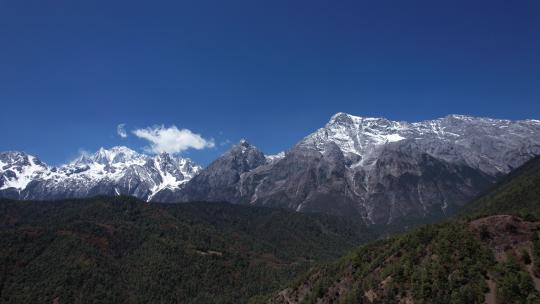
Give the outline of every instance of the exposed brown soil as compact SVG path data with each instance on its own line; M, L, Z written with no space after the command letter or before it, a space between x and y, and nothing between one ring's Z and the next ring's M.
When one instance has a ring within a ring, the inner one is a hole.
M487 280L487 282L489 289L489 290L485 295L485 304L496 304L496 283L491 279Z
M506 252L510 250L514 250L519 247L529 247L529 243L533 235L538 228L538 223L529 222L525 221L518 217L509 215L498 215L478 219L469 223L469 227L471 231L478 239L492 250L498 262L499 261L504 261L506 257Z
M539 229L540 223L525 221L519 217L508 215L498 215L478 219L470 222L468 227L472 234L493 252L495 259L499 262L503 262L511 255L520 258L523 250L528 250L531 257L532 240L533 236ZM348 269L339 281L333 283L325 292L322 298L317 299L317 304L324 304L337 303L342 296L347 294L354 288L355 280L353 269ZM313 293L316 288L313 284L318 281L320 274L315 272L311 277L305 280L303 284L293 289L287 289L282 291L274 298L276 303L300 303L309 295ZM382 300L387 293L388 286L390 286L393 278L389 276L371 289L362 293L368 303L376 303ZM495 279L489 278L486 282L490 290L485 295L485 304L497 304L497 288ZM536 289L540 292L540 279L534 276L532 265L520 259L520 264L530 272ZM408 294L396 296L395 303L413 304L413 298ZM390 256L381 264L386 265L395 261L401 253L400 252ZM437 255L428 254L424 258L439 259ZM373 269L371 273L377 273L382 270L380 266Z
M539 227L539 223L525 221L518 217L509 215L498 215L478 219L469 223L469 227L472 233L484 244L492 250L495 258L498 262L504 262L510 255L519 257L522 250L527 250L532 257L532 245L531 240L533 236L537 231ZM493 304L497 303L496 296L496 282L489 278L487 282L489 290L485 295L485 304ZM526 265L524 261L520 261L531 275L536 291L540 291L540 279L536 277L531 264Z
M535 290L538 292L540 292L540 279L535 272L534 267L532 263L530 263L530 264L526 266L527 270L531 276ZM530 257L531 255L532 257L532 250L530 246L529 248L527 248Z
M293 289L292 288L288 288L279 292L274 299L276 303L280 303L293 304L299 303L304 300L305 297L312 291L313 287L312 282L316 282L320 278L321 274L319 273L314 273L309 279L305 281L300 285Z

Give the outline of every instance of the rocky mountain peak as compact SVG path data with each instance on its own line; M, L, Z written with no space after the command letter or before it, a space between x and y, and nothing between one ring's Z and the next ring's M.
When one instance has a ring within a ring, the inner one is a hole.
M123 146L118 146L107 149L101 148L93 154L84 154L72 162L58 167L49 167L34 157L21 152L8 152L0 153L0 194L12 198L21 198L50 199L72 197L82 197L101 194L112 195L126 194L136 196L143 199L149 199L158 192L167 189L177 190L202 169L190 160L164 153L159 155L151 156L142 154ZM8 191L7 194L2 194L2 190ZM13 189L18 191L15 195Z
M385 126L390 127L396 124L400 124L397 122L391 121L385 118L379 117L371 117L357 116L349 114L343 112L339 112L334 114L326 125L327 128L336 125L354 126L357 127L361 126L366 127L381 126Z
M240 141L231 148L231 151L244 151L244 152L248 150L256 150L257 148L249 143L246 139L242 138Z
M166 162L167 163L171 162L176 161L170 154L166 152L163 152L153 157L156 159L158 159L162 162Z
M72 164L50 169L35 158L16 152L0 154L0 195L16 198L50 199L87 196L99 194L126 194L149 200L174 202L183 201L222 201L288 208L299 211L320 212L345 215L357 214L367 223L391 223L404 217L424 217L447 212L460 206L493 183L499 177L536 155L540 155L540 120L515 121L457 115L417 122L394 121L383 118L360 117L341 112L335 114L326 125L307 136L285 153L266 156L244 138L204 169L187 159L171 154L149 155L140 154L126 147L102 148L94 154L85 155Z
M331 118L327 124L328 127L328 125L337 124L351 124L353 123L353 119L352 115L343 112L339 112L335 114L334 114Z
M126 163L126 162L135 160L141 158L141 154L140 154L135 151L124 146L116 146L109 149L106 149L102 147L94 154L89 158L93 161L102 164Z
M391 223L403 217L426 217L433 214L445 213L460 206L490 185L499 177L540 152L540 126L533 121L514 121L472 117L463 115L451 115L438 119L416 122L393 121L383 118L361 117L341 112L333 115L327 124L303 139L285 154L278 157L268 155L265 163L262 153L243 140L188 183L180 200L202 200L223 201L289 208L299 211L326 212L333 214L347 214L356 213L368 223Z
M459 114L450 114L445 117L447 119L464 120L469 120L480 119L471 116Z
M0 190L11 188L15 189L18 191L25 188L31 181L41 176L48 170L48 166L36 157L19 151L9 151L0 153Z
M263 153L254 146L249 143L246 139L242 139L239 143L235 145L227 152L215 161L214 163L229 163L230 165L240 169L240 171L248 171L256 167L266 163L266 158Z
M5 152L0 152L0 170L2 167L2 162L5 166L6 164L13 165L22 165L20 166L34 164L43 167L47 167L47 165L43 162L36 156L30 155L24 152L16 151L9 151Z

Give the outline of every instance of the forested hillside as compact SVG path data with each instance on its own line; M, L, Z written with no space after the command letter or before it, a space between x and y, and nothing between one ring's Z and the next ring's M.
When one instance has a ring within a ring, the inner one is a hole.
M408 233L362 246L338 261L314 268L289 287L264 300L273 303L540 303L540 242L538 236L540 203L540 158L536 158L513 172L493 189L475 201L457 218L438 224L425 226Z
M322 215L302 214L274 209L245 207L226 204L199 203L185 204L150 204L128 197L98 198L49 202L0 201L0 303L243 303L253 296L279 289L285 283L318 262L335 258L368 239L369 235L365 227L351 220Z
M460 214L465 217L478 217L483 215L500 214L506 213L520 215L526 217L534 216L538 221L540 218L540 157L536 157L514 171L504 178L493 188L474 202L468 205Z

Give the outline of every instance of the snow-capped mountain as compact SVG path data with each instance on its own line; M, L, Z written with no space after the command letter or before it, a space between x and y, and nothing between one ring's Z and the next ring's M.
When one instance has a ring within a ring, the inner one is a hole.
M25 188L31 181L39 178L49 172L49 167L34 156L31 156L21 152L5 152L0 154L0 191L8 189L21 190Z
M36 157L20 152L6 152L0 153L0 196L21 199L51 199L75 197L84 197L102 194L107 195L132 195L147 200L164 191L176 190L182 187L202 169L189 159L173 156L165 153L154 156L144 155L125 147L114 147L110 149L102 148L94 154L88 155L83 155L72 162L58 167L51 167L42 162Z
M540 120L513 121L455 115L433 120L412 123L392 121L382 118L365 118L337 112L324 127L307 136L283 155L264 158L263 154L247 142L241 142L186 184L173 199L185 201L196 200L225 201L247 204L289 208L299 211L320 212L345 215L358 214L367 223L390 223L413 217L424 217L451 212L489 187L499 177L536 155L540 155Z
M397 142L413 142L420 147L422 151L451 162L463 162L472 167L476 167L488 174L508 173L512 169L523 163L523 158L515 157L514 153L521 153L528 157L539 153L538 149L540 124L540 120L530 120L516 121L486 118L479 118L461 115L451 115L438 119L413 123L392 121L382 118L367 118L355 116L344 113L337 113L331 119L327 125L302 140L298 145L310 147L322 152L326 144L330 142L335 143L354 166L366 167L377 160L384 147Z
M498 178L540 153L540 120L515 121L454 115L421 122L401 122L380 118L368 118L337 112L326 125L303 139L288 151L274 155L265 155L244 139L204 169L187 159L165 154L150 156L138 153L125 147L102 149L91 155L84 155L69 164L52 168L35 157L19 152L0 152L0 196L18 199L54 199L99 195L132 195L148 201L176 202L183 201L220 201L285 208L306 212L320 212L343 215L358 215L367 223L392 223L413 218L423 218L451 212L492 185Z

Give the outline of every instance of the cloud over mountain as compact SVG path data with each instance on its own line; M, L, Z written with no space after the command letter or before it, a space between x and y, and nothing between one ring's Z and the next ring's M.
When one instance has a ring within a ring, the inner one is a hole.
M156 126L140 129L133 130L133 134L140 138L149 141L150 145L147 149L148 151L156 154L165 152L170 153L178 153L190 149L195 149L199 150L207 148L211 148L215 146L214 139L205 139L199 134L194 133L188 129L179 129L173 125L167 128L162 125L160 126Z

